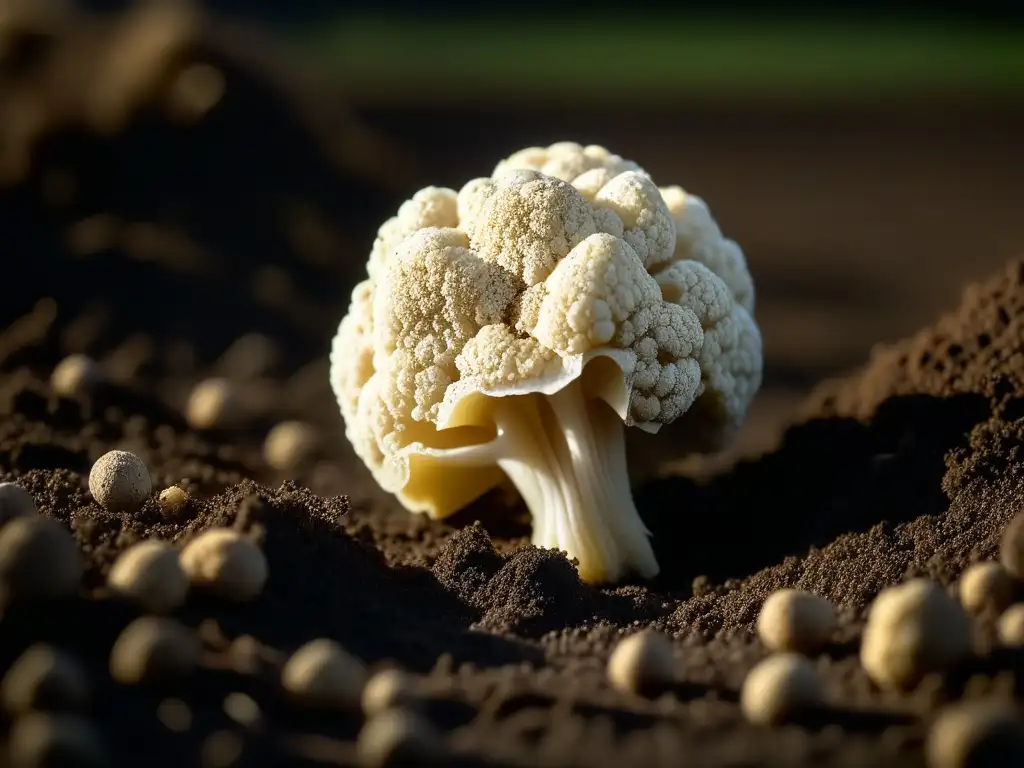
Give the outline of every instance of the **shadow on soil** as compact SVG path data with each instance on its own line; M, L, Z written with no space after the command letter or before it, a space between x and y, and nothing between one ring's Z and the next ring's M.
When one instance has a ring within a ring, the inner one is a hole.
M963 443L970 429L989 415L989 403L980 394L951 397L895 396L882 404L869 424L840 418L815 419L788 429L778 450L754 460L742 462L727 473L700 485L686 477L669 477L653 481L636 490L637 506L652 532L654 545L663 569L655 587L684 590L696 576L705 575L714 582L747 576L814 547L824 546L842 534L866 531L880 523L894 525L945 510L949 502L941 488L947 452Z

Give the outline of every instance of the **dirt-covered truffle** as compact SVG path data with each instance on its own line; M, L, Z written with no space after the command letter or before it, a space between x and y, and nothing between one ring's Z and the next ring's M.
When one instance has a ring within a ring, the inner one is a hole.
M236 530L225 528L211 528L192 539L180 552L180 562L191 583L227 600L243 602L255 599L263 589L268 577L268 568L265 556L260 548Z
M89 475L89 490L96 502L111 512L131 512L137 510L149 497L152 492L152 481L145 463L137 456L127 451L115 450L104 454L94 464Z
M1024 730L1012 705L993 701L975 701L953 704L943 710L931 725L925 742L925 755L928 768L997 768L1024 765Z
M189 498L187 492L179 486L170 486L162 491L159 495L157 503L164 517L170 520L177 519Z
M320 709L355 710L361 706L361 698L367 675L364 663L344 649L339 643L326 638L318 638L307 643L295 651L285 664L281 673L281 683L284 690L297 701L308 707Z
M620 691L634 694L647 695L659 693L674 682L676 673L676 662L672 644L664 634L649 630L645 630L624 638L618 642L609 659L607 667L608 678L613 687Z
M959 600L966 610L975 614L988 612L996 614L1000 613L1013 602L1015 587L1013 579L999 562L979 562L972 565L965 570L959 581Z
M123 684L157 683L185 676L191 673L200 662L201 646L198 636L190 629L176 620L165 617L145 616L135 620L121 632L114 644L110 656L110 670L112 678Z
M87 393L103 382L104 376L101 368L92 358L82 354L73 354L63 359L53 370L50 381L52 390L59 395L70 397Z
M68 713L46 713L36 712L18 718L11 727L8 739L8 747L11 768L101 768L109 764L109 756L98 729L88 720L82 716Z
M2 482L0 486L0 526L17 517L24 517L36 515L36 506L32 495L18 484L13 482Z
M70 533L64 526L53 520L37 516L16 518L0 529L0 582L6 590L8 598L18 600L45 600L72 596L78 590L84 567L82 555Z
M1009 606L999 617L996 624L997 635L1000 643L1006 646L1015 647L1024 647L1024 603Z
M882 590L870 608L861 644L860 661L868 675L878 686L888 688L911 688L929 673L938 672L969 655L971 651L972 631L971 621L961 605L935 583L925 578L919 578Z
M174 610L185 601L189 586L189 580L181 565L178 551L167 542L151 539L134 544L119 555L108 575L108 585L113 592L136 603L148 611L155 613L164 613Z
M91 700L89 680L84 670L76 659L49 645L40 643L30 647L17 658L4 675L0 687L0 696L5 711L11 715L22 715L34 710L43 711L83 711L87 709Z
M364 714L369 717L390 709L397 708L414 707L417 701L416 681L413 676L397 668L386 668L374 672L365 683L361 696L361 703Z
M837 616L833 604L825 598L796 589L781 589L773 593L765 600L756 625L758 635L765 647L772 651L789 651L812 654L822 649L830 640L837 625Z
M359 765L365 768L383 768L390 766L436 764L443 754L444 746L442 738L431 724L413 711L402 709L389 709L368 719L359 732L356 748Z
M1002 536L1000 550L1000 562L1013 577L1020 580L1024 580L1024 512L1020 512L1009 523Z
M745 717L752 723L767 725L780 724L820 706L825 703L826 697L824 685L813 663L802 654L785 652L770 655L752 668L745 678L741 691L740 704Z
M195 429L204 430L229 428L237 424L240 413L240 406L233 385L226 378L209 378L198 383L191 392L185 408L185 415L188 422Z
M299 421L290 420L278 423L267 434L263 447L263 456L268 465L275 470L284 472L294 470L307 462L314 453L316 446L316 433L309 425Z

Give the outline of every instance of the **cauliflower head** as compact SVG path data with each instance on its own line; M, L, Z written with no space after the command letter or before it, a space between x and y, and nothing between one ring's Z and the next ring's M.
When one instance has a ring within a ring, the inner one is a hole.
M680 438L695 450L716 450L734 435L762 381L762 340L753 316L755 290L740 247L722 235L703 201L677 187L659 188L643 168L600 147L566 142L519 151L498 164L491 176L472 180L458 190L431 186L416 193L379 230L368 261L367 279L356 286L331 348L331 380L353 448L380 485L410 510L442 519L508 478L518 488L533 518L533 543L567 552L586 582L613 582L631 571L648 578L659 572L647 532L634 505L626 471L624 426L635 426L652 434L666 424L678 424Z

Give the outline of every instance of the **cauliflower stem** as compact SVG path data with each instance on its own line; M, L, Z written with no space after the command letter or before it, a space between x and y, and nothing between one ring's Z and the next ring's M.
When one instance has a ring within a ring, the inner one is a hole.
M564 551L577 561L581 579L590 583L614 582L630 571L649 579L659 571L647 531L634 504L627 469L624 431L619 416L601 399L586 396L579 377L555 393L489 398L497 436L489 442L431 453L431 462L452 467L485 467L497 464L515 485L534 519L532 541L536 546Z

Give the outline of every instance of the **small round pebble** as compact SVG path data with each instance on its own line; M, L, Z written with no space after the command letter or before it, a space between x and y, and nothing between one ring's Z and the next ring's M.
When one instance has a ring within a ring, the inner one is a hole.
M313 456L316 446L316 434L310 425L297 421L284 421L274 426L268 433L263 446L263 455L268 466L278 471L287 471L294 470L306 463Z
M150 474L144 462L137 456L127 451L113 450L101 456L92 467L89 477L89 489L95 501L110 512L134 512L148 499L152 492L152 483Z
M357 738L356 748L358 764L367 768L384 768L388 766L432 764L438 761L443 751L443 740L435 728L422 717L408 710L391 709L371 717L363 726Z
M665 635L659 632L644 630L620 640L612 652L607 665L607 676L613 687L621 692L642 695L650 695L659 693L675 681L676 673L676 661L671 643Z
M189 579L180 563L178 551L166 542L154 539L139 542L133 545L119 555L110 570L107 583L113 592L139 605L147 611L155 613L167 613L184 604L189 588Z
M821 707L826 701L824 685L813 663L803 654L785 652L771 655L760 662L747 674L742 686L740 701L741 709L749 722L761 725L779 725L803 713Z
M386 668L373 673L366 682L362 692L361 700L363 713L367 716L373 716L389 709L414 707L417 701L415 678L398 668Z
M191 583L209 590L219 597L232 601L243 602L254 599L262 592L268 577L268 568L265 556L260 547L235 530L226 528L211 528L191 540L181 551L180 562Z
M928 768L1006 768L1024 765L1024 729L1011 705L991 701L956 703L944 709L931 725L925 743L925 755Z
M114 643L110 657L110 673L117 682L128 685L171 680L190 674L199 663L201 655L201 644L196 633L173 618L146 616L135 620L125 628Z
M6 587L9 598L17 600L44 600L68 597L77 593L84 569L83 558L71 533L55 520L38 516L16 518L0 529L0 583Z
M0 526L17 517L27 517L36 515L36 506L32 495L19 485L13 482L2 482L0 486Z
M968 656L972 649L972 626L970 618L961 605L935 583L925 578L916 578L899 585L882 590L870 607L860 649L860 663L874 683L882 688L899 689L912 688L929 673L938 672Z
M352 655L336 642L326 638L320 638L309 642L296 650L284 665L281 675L281 682L284 690L298 701L307 706L320 709L355 710L360 707L362 693L367 674L365 666L361 660Z
M960 602L967 611L974 614L989 612L1000 613L1012 603L1015 591L1014 580L1000 563L990 561L972 564L963 573L959 582L959 594Z
M758 635L763 644L771 651L789 651L813 655L829 643L837 625L836 609L831 602L824 598L810 593L794 589L782 589L773 593L765 600L756 625Z
M85 711L90 703L90 686L85 671L75 659L49 645L40 643L30 647L19 656L9 668L0 684L0 699L6 712L11 715L22 715L34 710L45 711Z
M108 756L100 734L93 724L81 716L70 714L32 713L19 718L14 723L9 731L8 748L11 768L98 768L109 764Z
M188 500L188 495L186 491L178 486L170 486L162 491L158 497L158 505L164 517L168 519L173 519L178 517Z
M65 358L53 369L50 381L52 390L57 394L66 397L72 397L89 392L101 383L104 378L101 368L92 358L82 354L74 354Z
M238 405L236 395L230 382L223 378L211 378L199 382L190 393L185 409L186 420L193 428L201 430L230 427L235 423L238 415Z
M996 625L997 633L1000 643L1010 647L1024 647L1024 602L1010 607L999 617Z
M1024 580L1024 512L1020 512L1013 518L1004 531L1001 539L1000 556L1000 562L1009 573L1018 580Z

